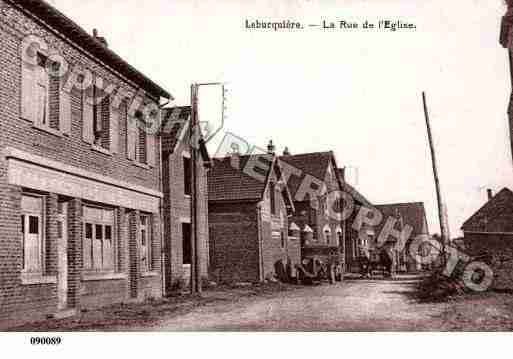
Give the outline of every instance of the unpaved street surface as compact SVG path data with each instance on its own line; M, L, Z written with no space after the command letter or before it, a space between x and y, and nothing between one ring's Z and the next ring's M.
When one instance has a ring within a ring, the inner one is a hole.
M442 330L443 326L440 317L447 305L441 304L419 304L410 297L416 279L412 277L404 277L394 280L356 280L334 285L321 285L277 293L267 297L246 297L234 302L213 302L197 308L186 314L162 321L150 327L131 328L137 330L192 331L224 330L229 331L246 330L269 331L411 331Z

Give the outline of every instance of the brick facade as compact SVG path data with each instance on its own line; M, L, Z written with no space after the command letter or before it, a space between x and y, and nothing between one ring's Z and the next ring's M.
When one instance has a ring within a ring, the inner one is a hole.
M294 265L300 262L299 240L297 236L289 238L289 222L288 217L291 211L290 201L276 171L277 165L272 165L265 182L260 183L254 182L255 192L259 194L253 199L230 200L226 201L212 200L214 193L209 193L209 243L211 272L216 280L222 282L257 282L277 277L277 267L290 263ZM209 176L209 181L213 180L232 196L238 194L230 191L228 183L222 184L222 175L216 179L216 162L214 162L213 174ZM230 169L237 176L245 177L236 169ZM241 161L249 164L253 161L246 157ZM274 202L271 198L271 192L274 188ZM274 212L271 210L273 202L275 206ZM220 165L227 165L221 159Z
M71 309L89 308L127 300L132 293L138 298L162 295L160 255L161 234L159 204L161 199L159 139L155 139L154 149L155 164L138 164L127 157L127 107L120 107L119 125L114 135L120 141L116 151L98 151L83 139L83 121L84 101L81 91L75 88L70 93L70 132L46 130L23 118L21 114L23 108L21 43L26 36L35 35L44 40L50 48L58 51L70 66L80 65L129 93L135 94L139 88L135 80L129 79L83 48L81 43L75 43L58 30L47 25L43 19L36 20L15 3L0 0L0 43L3 50L0 54L0 114L0 214L0 327L43 318L57 313L59 273L57 251L59 236L57 214L59 202L68 203L67 222L67 307ZM115 212L115 269L112 273L86 273L83 268L83 208L85 204L110 208ZM43 223L44 232L44 271L40 279L27 281L23 273L23 238L20 220L22 194L27 191L36 192L44 199ZM129 257L128 234L128 217L135 209L151 213L154 225L153 238L154 271L147 273L135 287L130 281L129 268L133 269L133 255ZM58 127L59 106L50 102L50 127ZM148 87L146 95L149 101L158 101L158 94ZM50 87L52 101L63 101L54 87Z
M165 280L166 293L169 294L177 290L187 290L189 285L191 266L184 264L183 247L184 236L183 229L183 224L191 224L191 196L185 193L185 178L184 159L190 159L192 150L190 141L188 122L183 122L179 127L178 132L166 132L162 133L163 183L164 200L163 209L164 226ZM201 245L199 249L201 276L204 280L209 277L209 243L208 238L209 234L208 221L208 198L207 175L209 159L204 158L198 153L196 170L198 184L196 193L198 206L197 211L198 230L197 234ZM186 108L185 113L190 113L190 108Z

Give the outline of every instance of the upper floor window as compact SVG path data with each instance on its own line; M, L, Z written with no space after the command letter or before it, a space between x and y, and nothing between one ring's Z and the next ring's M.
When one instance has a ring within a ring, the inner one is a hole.
M22 268L24 273L39 274L43 273L44 243L43 208L44 201L42 196L23 195L21 202L21 228L23 244L23 252Z
M84 206L83 211L84 232L83 245L83 268L87 270L99 272L110 272L115 270L115 253L114 249L115 245L115 235L114 231L115 225L114 210L110 209L96 207Z
M94 144L103 148L110 151L110 139L111 135L110 130L110 120L111 116L110 101L110 96L105 96L102 98L97 98L96 96L99 96L100 91L94 87L95 99L93 106L93 120L94 140Z
M270 203L271 213L272 215L276 215L277 211L276 204L276 185L274 182L270 182L269 190L270 192Z
M135 110L131 109L127 111L126 124L127 128L126 135L126 149L128 158L137 162L138 163L151 166L155 166L157 162L157 143L158 133L155 133L155 123L152 121L159 121L160 116L158 111L153 111L149 114L146 114L140 109ZM135 105L134 104L127 106L132 109Z
M69 92L64 91L64 81L60 75L60 64L49 59L45 52L37 51L30 57L26 52L22 54L21 99L21 117L33 123L35 127L54 133L70 134L71 128L71 105Z
M183 158L184 176L184 194L190 196L192 192L192 166L191 159L188 157L184 156Z

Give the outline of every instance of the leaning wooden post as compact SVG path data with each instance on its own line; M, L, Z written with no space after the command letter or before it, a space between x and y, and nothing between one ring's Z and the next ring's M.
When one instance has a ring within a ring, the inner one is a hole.
M438 174L437 164L436 157L430 123L425 92L422 92L423 104L428 136L428 138L431 154L432 163L437 199L439 220L441 237L442 241L442 258L443 264L445 264L446 256L446 245L447 237L446 239L447 232L445 228L445 222L443 212L443 204Z

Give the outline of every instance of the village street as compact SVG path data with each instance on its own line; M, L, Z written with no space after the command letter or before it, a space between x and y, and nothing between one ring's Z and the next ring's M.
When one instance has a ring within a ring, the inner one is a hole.
M215 287L204 291L200 297L183 296L135 304L121 304L84 312L72 318L28 324L10 330L27 332L36 331L48 332L61 331L456 331L474 331L485 330L494 331L513 330L513 306L508 293L486 293L464 296L447 301L420 301L415 294L415 285L420 278L413 276L401 276L393 280L375 279L369 280L349 279L335 285L297 286L276 283L253 286L225 287Z
M392 330L405 331L440 330L442 326L440 316L445 308L445 304L419 304L410 298L416 278L411 276L390 280L351 280L334 285L323 285L276 293L269 297L251 297L232 302L211 303L197 308L187 314L163 321L150 328L131 328L131 330L188 331L233 330L290 331L376 331Z

